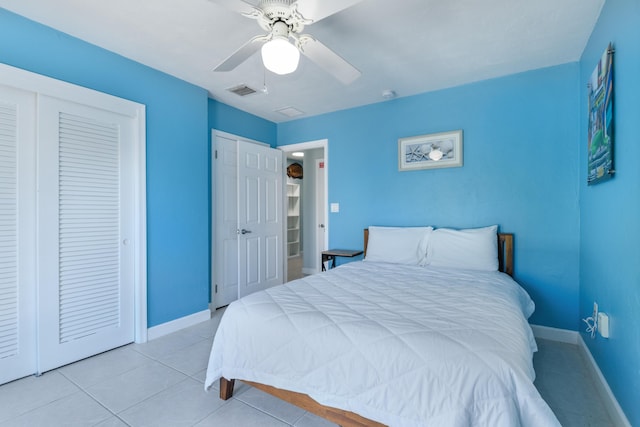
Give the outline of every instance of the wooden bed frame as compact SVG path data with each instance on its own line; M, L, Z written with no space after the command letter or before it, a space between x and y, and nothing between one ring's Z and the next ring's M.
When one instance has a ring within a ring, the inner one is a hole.
M365 418L355 413L319 404L308 395L291 391L280 389L267 385L244 380L239 380L249 385L265 392L337 424L343 427L384 427L384 425L375 421ZM513 277L514 266L513 255L513 234L509 233L498 233L498 247L499 271L503 272ZM227 400L233 396L235 380L221 377L219 385L220 387L220 399ZM368 229L364 229L364 252L366 256L368 240Z

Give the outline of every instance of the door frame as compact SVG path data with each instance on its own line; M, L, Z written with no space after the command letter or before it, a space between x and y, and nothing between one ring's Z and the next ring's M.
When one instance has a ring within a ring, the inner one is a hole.
M147 341L147 250L146 181L146 106L142 104L88 88L49 77L0 63L0 76L3 85L11 86L41 95L45 95L83 104L91 104L96 97L100 98L101 107L131 117L134 123L136 137L133 142L134 146L132 150L135 156L132 160L133 166L134 187L133 191L134 203L134 232L132 237L136 246L134 264L134 337L135 343L142 343Z
M316 187L315 190L317 195L319 191L322 191L322 203L317 202L319 198L316 195L316 220L319 214L323 211L322 219L323 231L322 235L324 240L321 245L318 238L320 226L318 219L316 223L316 237L315 248L321 252L328 249L327 239L328 233L327 228L327 202L325 197L326 189L324 179L326 176L325 159L324 157L320 159L315 159L314 165L315 183ZM322 258L320 254L316 252L316 272L322 272ZM323 182L321 184L318 178L322 169ZM321 204L322 210L319 209Z
M328 139L321 139L312 141L277 146L277 148L285 152L285 154L296 151L301 151L320 148L323 148L324 165L325 173L323 186L324 184L325 224L325 238L324 247L328 248L330 227L329 220L330 217L327 211L329 204L328 202L329 198L328 184L329 170L329 154ZM284 259L284 271L286 275L288 261L286 256ZM286 209L282 214L286 215ZM284 219L286 224L286 216Z

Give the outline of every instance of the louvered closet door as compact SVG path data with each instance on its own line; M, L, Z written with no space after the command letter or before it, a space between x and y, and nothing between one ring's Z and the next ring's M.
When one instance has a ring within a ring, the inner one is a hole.
M40 166L39 187L39 261L40 265L39 292L39 371L43 372L74 361L134 341L134 326L133 245L129 243L133 222L131 147L133 124L130 118L102 110L42 96L39 101L39 158Z
M34 373L36 369L36 330L35 295L36 283L35 242L35 126L34 122L35 108L35 94L18 90L0 85L0 384Z

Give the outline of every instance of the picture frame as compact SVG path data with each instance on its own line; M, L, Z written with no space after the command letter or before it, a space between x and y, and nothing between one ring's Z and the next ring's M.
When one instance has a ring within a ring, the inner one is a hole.
M463 135L462 130L437 133L401 138L398 141L398 165L399 171L405 171L429 169L459 167L463 166Z
M613 72L613 59L614 49L610 43L605 50L590 77L588 85L588 104L589 116L588 131L587 184L591 185L603 182L612 178L615 172L614 165L614 116L613 111L614 107Z

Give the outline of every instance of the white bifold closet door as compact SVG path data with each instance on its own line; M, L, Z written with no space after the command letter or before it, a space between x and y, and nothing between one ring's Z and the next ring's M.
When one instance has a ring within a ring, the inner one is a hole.
M133 140L136 125L132 118L99 108L63 100L0 84L0 384L35 373L40 373L134 341L134 245L131 241L135 219L134 198Z
M39 164L38 259L39 263L38 310L38 371L42 372L134 341L134 269L132 247L129 240L133 234L132 153L128 152L134 131L130 117L99 109L41 95L38 106Z
M23 113L27 112L32 115L35 111L36 94L0 85L0 384L34 373L36 369L36 256L35 246L36 236L35 135L35 127L32 118Z

